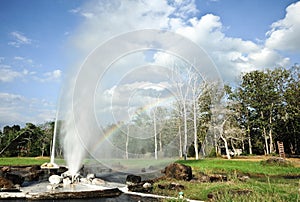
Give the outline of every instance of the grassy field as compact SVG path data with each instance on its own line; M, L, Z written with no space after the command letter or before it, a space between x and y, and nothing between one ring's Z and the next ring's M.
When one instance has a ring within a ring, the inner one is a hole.
M8 157L6 158L0 158L0 166L8 166L25 165L41 165L46 162L49 162L50 160L50 158L48 157Z
M300 201L300 167L288 166L287 167L272 165L264 165L259 161L239 161L220 159L206 159L204 160L198 160L178 161L181 163L192 166L193 171L193 175L197 176L200 173L210 174L217 173L226 175L229 181L211 183L189 182L172 180L172 182L178 183L184 185L184 194L186 198L208 201L208 194L214 194L214 201L273 201ZM170 181L163 180L158 182L154 185L154 193L164 195L178 197L178 191L158 188L158 184L169 184ZM237 176L243 174L251 176L249 180L245 182L240 181Z

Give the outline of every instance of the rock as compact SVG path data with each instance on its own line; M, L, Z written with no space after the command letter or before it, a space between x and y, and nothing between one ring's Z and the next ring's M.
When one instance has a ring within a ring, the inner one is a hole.
M9 189L14 188L14 184L12 183L13 182L3 177L0 177L0 188L2 188Z
M5 172L4 177L7 179L11 181L12 181L13 184L17 184L22 185L23 181L24 183L25 177L21 175L25 174L20 171L11 171L6 173Z
M178 190L176 191L180 190L183 190L184 189L184 185L182 185L178 183L173 182L169 184L169 189L174 190Z
M9 166L5 166L1 168L1 169L3 173L10 172L11 168Z
M273 157L266 160L267 161L262 161L262 164L265 165L274 165L286 167L292 166L292 163L289 161L285 159L277 157Z
M141 176L132 175L128 175L126 178L126 184L129 185L133 185L137 184L141 182Z
M151 183L147 182L143 183L141 183L132 185L128 185L128 190L134 192L149 193L151 193L153 187Z
M214 174L209 176L210 180L210 182L220 182L227 181L227 176L225 175L218 174Z
M63 182L64 187L66 185L70 185L72 183L70 179L69 178L65 178L64 177Z
M162 189L175 190L179 191L184 189L184 185L182 185L178 183L173 182L169 184L158 184L158 188Z
M192 170L190 166L187 166L182 164L176 163L171 163L173 164L168 165L163 172L166 176L166 177L173 178L179 180L183 180L188 181L192 179Z
M92 180L91 181L95 178L95 174L91 173L89 175L88 173L86 179L88 180Z
M152 184L148 182L147 182L143 184L143 187L144 189L148 189L152 188Z
M251 178L248 176L239 176L238 178L240 181L245 182L249 180Z
M80 178L80 182L83 183L91 183L91 181L90 181L86 178Z
M62 179L62 177L57 175L51 175L49 178L50 185L51 184L55 184L53 185L61 183Z
M105 185L105 181L99 178L95 178L92 180L92 184L97 185Z

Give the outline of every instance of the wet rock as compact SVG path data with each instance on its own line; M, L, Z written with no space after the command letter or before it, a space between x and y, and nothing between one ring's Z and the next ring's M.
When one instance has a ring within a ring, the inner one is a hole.
M153 188L152 184L148 182L140 182L142 183L132 185L128 185L128 190L134 192L149 193L151 193Z
M135 185L141 182L141 176L133 175L128 175L126 178L126 184L129 185Z
M86 179L91 181L95 178L96 178L95 174L91 173L89 174L87 174Z
M105 181L99 178L95 178L92 180L92 184L97 185L105 185Z
M57 184L61 183L63 178L61 176L57 175L51 175L49 178L50 185L51 184Z
M64 187L65 185L69 185L73 182L69 179L71 178L65 178L64 177L63 182Z
M86 178L80 178L80 182L83 183L91 183L91 181L90 181Z
M3 177L0 177L0 188L2 188L9 189L14 188L14 184L12 183L13 182Z
M4 177L7 179L11 181L12 181L13 184L17 184L22 185L25 180L25 177L22 175L25 174L20 171L11 171L6 173L5 172Z
M190 166L188 166L181 164L175 163L171 163L173 164L168 165L163 172L166 176L166 177L173 178L179 180L183 180L188 181L192 179L192 170Z

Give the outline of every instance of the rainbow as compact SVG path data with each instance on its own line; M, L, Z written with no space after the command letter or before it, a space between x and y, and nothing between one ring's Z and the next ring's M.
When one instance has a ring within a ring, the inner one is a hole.
M123 124L124 125L127 123L123 123L121 124L111 124L111 126L107 129L104 131L102 131L102 135L92 147L91 150L93 152L99 150L97 149L101 149L101 143L106 140L108 140L112 136L117 132L119 131ZM143 106L144 107L138 108L138 113L145 113L149 115L152 109L159 106L170 106L170 103L174 102L174 100L175 100L173 96L169 96L167 97L158 99L153 102Z

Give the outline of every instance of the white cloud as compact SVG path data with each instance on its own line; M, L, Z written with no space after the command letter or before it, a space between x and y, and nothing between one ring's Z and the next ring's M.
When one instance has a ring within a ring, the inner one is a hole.
M57 81L61 78L62 74L62 71L59 69L55 69L57 70L52 70L54 71L44 73L42 77L40 77L36 76L35 79L41 82L46 82Z
M13 80L19 77L22 77L22 73L19 72L11 69L10 66L4 65L0 65L0 82L10 82L15 81Z
M19 56L15 56L14 59L17 60L22 60L20 61L24 60L24 57Z
M30 99L18 94L15 94L0 92L0 126L2 127L6 125L19 124L23 124L29 122L36 124L41 123L41 121L49 121L54 120L55 116L55 106L53 103L49 103L46 105L44 105L45 102L46 101L32 98Z
M10 45L18 48L23 45L28 45L32 43L32 40L24 35L23 33L16 31L14 31L10 33L10 35L13 39L13 41L10 41L8 44Z
M268 37L266 41L266 47L278 50L300 52L300 39L299 35L300 31L300 1L297 2L287 7L286 12L285 18L273 23L271 26L271 29L267 34Z

